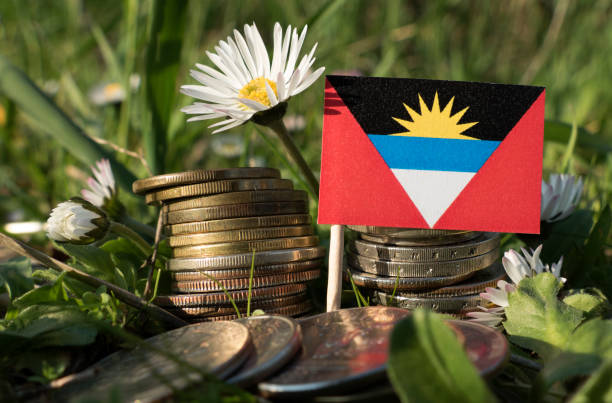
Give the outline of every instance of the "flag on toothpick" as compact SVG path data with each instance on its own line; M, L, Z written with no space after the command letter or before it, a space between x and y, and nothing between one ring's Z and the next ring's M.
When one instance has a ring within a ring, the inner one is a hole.
M545 88L541 87L414 79L326 76L319 216L319 223L395 227L530 233L539 233Z

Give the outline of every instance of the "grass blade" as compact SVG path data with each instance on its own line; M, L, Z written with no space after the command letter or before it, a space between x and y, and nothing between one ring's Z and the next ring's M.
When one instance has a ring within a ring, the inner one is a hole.
M115 159L113 155L108 152L90 138L45 94L19 69L4 57L0 55L0 92L17 104L21 109L35 121L42 131L51 136L76 158L85 164L90 165L102 158L107 158L110 162L117 181L124 189L131 191L131 184L136 178L133 173Z

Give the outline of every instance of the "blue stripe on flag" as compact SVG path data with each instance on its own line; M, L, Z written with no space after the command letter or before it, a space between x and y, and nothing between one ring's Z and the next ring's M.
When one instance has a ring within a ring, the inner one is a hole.
M390 169L408 169L465 172L477 172L499 145L500 141L451 139L380 135L369 134L368 136Z

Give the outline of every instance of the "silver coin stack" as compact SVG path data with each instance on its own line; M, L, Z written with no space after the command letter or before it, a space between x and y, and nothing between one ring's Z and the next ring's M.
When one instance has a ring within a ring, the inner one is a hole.
M487 303L479 294L487 287L494 287L498 280L505 278L505 273L499 262L499 235L495 233L395 228L364 226L349 226L353 233L347 245L345 278L353 282L371 298L371 303L413 309L420 307L461 317Z

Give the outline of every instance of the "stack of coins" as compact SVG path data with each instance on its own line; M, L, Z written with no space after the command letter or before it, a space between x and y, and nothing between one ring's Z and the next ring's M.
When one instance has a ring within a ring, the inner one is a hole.
M311 305L306 295L306 282L319 277L324 251L314 233L311 217L308 213L308 200L306 192L294 189L291 181L280 178L280 171L270 168L232 168L234 169L202 170L156 176L134 182L133 192L145 195L147 203L162 203L164 230L173 251L167 265L174 295L159 296L155 302L188 321L229 320L237 317L236 309L245 314L248 304L252 313L255 309L291 316L301 315L311 310Z
M469 231L452 231L361 226L349 226L355 233L347 247L347 269L345 273L355 284L364 288L375 304L379 304L413 309L421 307L462 317L468 312L476 310L487 303L479 294L487 287L494 287L499 280L506 276L499 262L499 235L495 233L488 233Z

